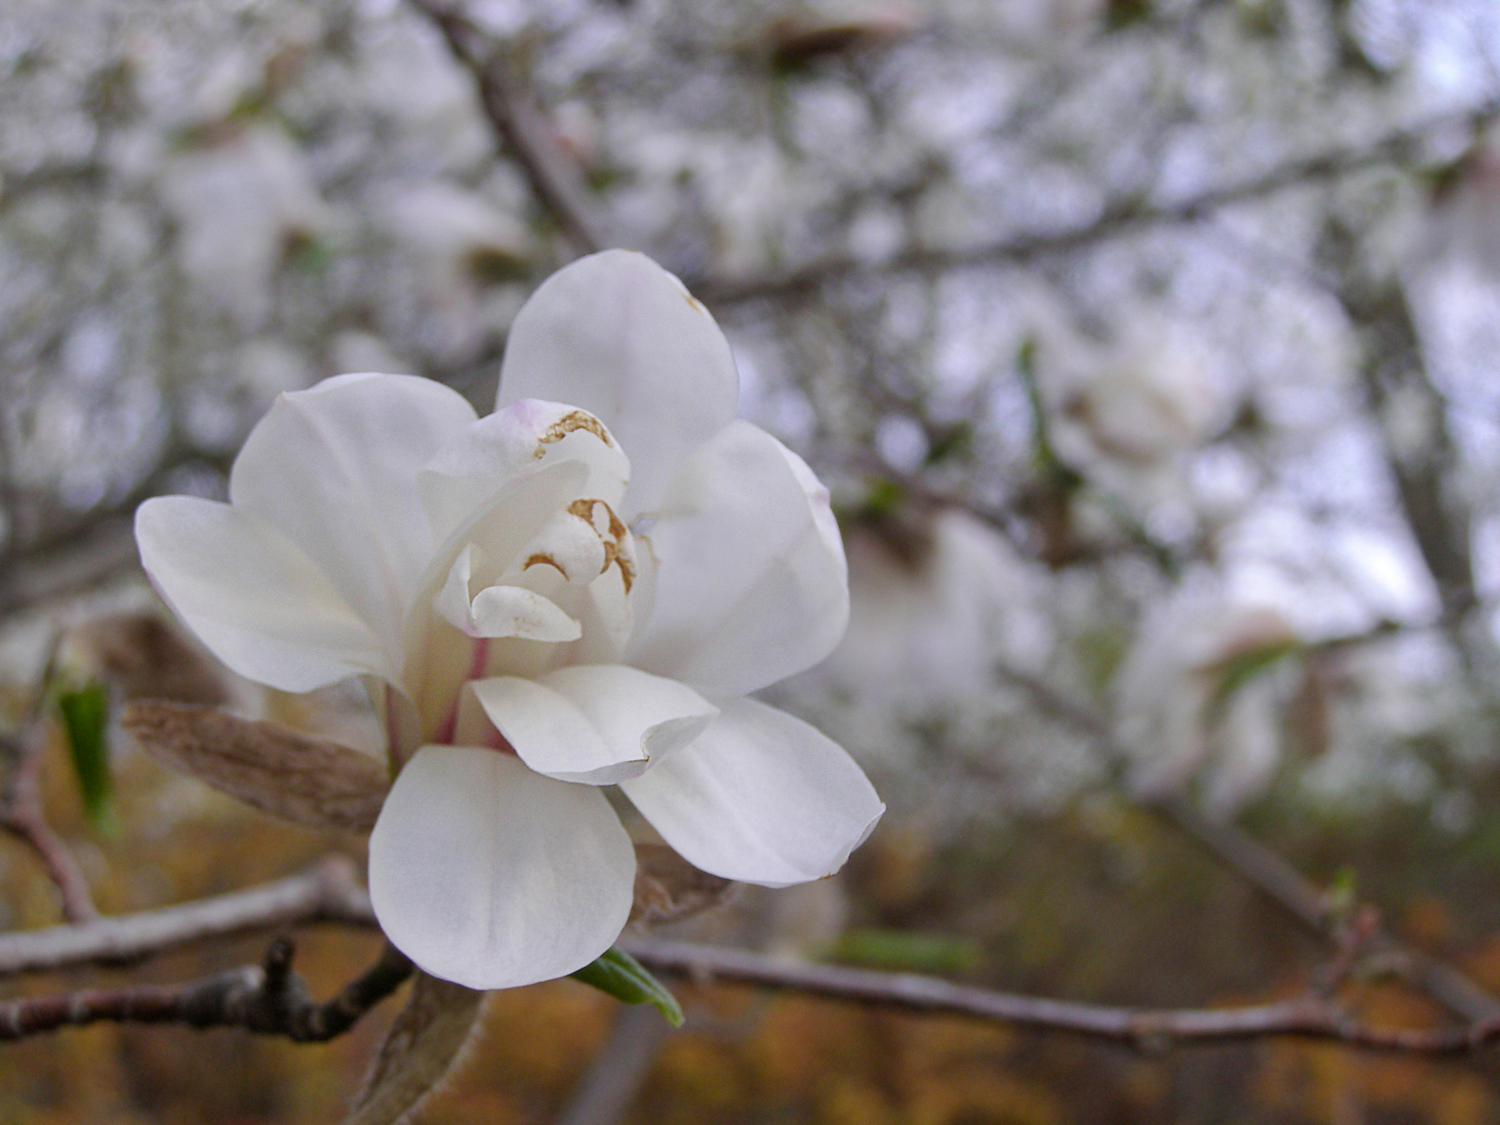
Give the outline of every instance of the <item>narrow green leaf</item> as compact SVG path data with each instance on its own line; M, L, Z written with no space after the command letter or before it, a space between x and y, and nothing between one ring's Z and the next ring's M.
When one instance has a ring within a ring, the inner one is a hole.
M1287 657L1301 652L1304 646L1293 637L1274 641L1234 655L1219 666L1219 678L1209 705L1209 719L1214 722L1219 721L1235 693L1256 677L1274 667Z
M602 991L626 1003L635 1004L648 1003L657 1009L673 1027L681 1026L684 1018L682 1010L675 998L652 974L626 952L615 945L594 962L572 974L573 978Z
M975 969L980 959L980 947L974 940L949 935L866 928L852 930L841 936L833 951L836 960L893 971L906 971L961 973Z
M949 459L963 458L972 453L975 442L975 433L973 423L967 420L962 420L939 430L924 461L927 466L937 465Z
M109 827L109 802L111 794L111 775L107 741L108 693L104 684L93 682L76 689L60 691L57 697L57 704L67 738L70 756L85 811L97 829L105 832Z
M885 478L878 478L870 482L868 494L864 503L866 513L872 515L887 515L896 511L905 497L905 490L900 484Z
M1052 443L1050 422L1036 373L1036 359L1037 345L1034 338L1027 338L1022 344L1017 355L1017 374L1026 393L1032 416L1033 465L1042 482L1065 493L1071 493L1083 484L1083 478L1070 466L1061 459Z
M1358 903L1357 884L1357 874L1353 868L1347 865L1339 867L1324 893L1324 904L1329 916L1340 922L1347 920Z

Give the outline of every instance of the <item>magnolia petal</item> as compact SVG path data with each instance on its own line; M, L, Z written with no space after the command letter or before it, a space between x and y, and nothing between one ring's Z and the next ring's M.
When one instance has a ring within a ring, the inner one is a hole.
M771 436L748 422L737 420L692 454L674 477L650 536L657 564L654 609L631 649L629 662L655 674L681 680L713 698L737 696L759 689L815 664L834 648L846 628L849 608L846 561L826 492L802 460Z
M417 705L430 731L453 706L454 694L464 679L472 678L473 643L434 603L455 598L449 587L457 559L471 547L469 585L495 585L521 548L560 505L566 504L586 476L586 467L578 461L562 461L512 479L492 501L488 508L454 531L445 544L437 550L403 629L404 654L400 682ZM500 648L521 646L540 650L533 656L545 658L552 650L518 640L502 639L491 642L490 652L498 658ZM565 605L562 611L577 619ZM514 583L531 587L528 580Z
M495 638L513 637L544 642L564 642L578 639L582 633L580 624L547 598L530 590L516 586L491 586L479 592L472 604L476 636Z
M376 917L390 941L429 974L476 989L510 988L563 976L591 962L613 943L630 914L635 856L629 839L603 794L591 787L565 784L538 775L512 756L484 748L427 745L419 750L399 775L371 836L369 852L369 888Z
M417 490L417 474L445 444L457 438L475 419L474 411L457 392L429 380L407 376L360 374L328 379L307 390L282 395L250 435L231 469L230 498L234 506L252 511L279 527L323 572L348 603L394 651L399 651L399 628L435 545Z
M699 869L724 878L775 887L813 880L836 872L871 831L885 808L864 774L844 750L807 723L756 701L741 698L724 705L722 712L692 746L620 787L671 847Z
M535 566L548 566L556 570L571 584L588 584L601 575L607 560L605 542L589 520L569 510L561 510L553 514L540 528L523 550L523 571Z
M685 685L621 665L575 665L556 670L539 678L539 682L566 698L611 742L624 749L633 745L651 762L660 762L697 739L720 710Z
M633 776L646 768L646 758L639 748L618 749L568 700L534 680L509 676L484 679L471 684L472 692L489 719L529 768L561 781L600 785L618 782L623 776Z
M194 497L163 497L145 501L136 512L135 530L142 561L155 586L174 611L227 667L248 679L288 692L305 692L355 674L372 673L387 679L391 672L380 641L311 561L279 530L255 514L229 505Z
M533 679L497 677L473 683L474 694L487 716L530 768L560 780L596 785L609 784L640 775L652 761L670 755L698 736L718 710L686 687L624 666L569 666Z
M441 540L481 508L514 476L563 460L582 460L589 470L581 494L617 507L630 479L630 462L603 423L579 407L534 399L522 399L469 425L428 463L420 475L419 488L436 537Z
M583 628L583 637L570 653L573 664L619 664L627 648L638 616L640 579L638 570L627 590L622 570L616 566L608 569L588 587L582 600L579 615Z
M475 549L470 545L464 547L454 560L442 587L433 599L433 607L445 620L472 637L479 636L473 617L470 589Z
M631 457L632 479L624 512L627 522L654 509L679 460L733 419L738 396L738 377L729 345L708 311L690 295L678 279L638 252L611 250L581 259L551 276L521 309L511 328L503 362L498 405L502 407L528 397L544 395L583 407L604 422Z
M579 639L582 631L580 624L549 599L531 590L515 586L489 586L471 598L469 592L475 548L471 545L464 548L455 560L443 587L433 601L433 606L443 618L471 637L502 638L512 637L549 642L563 642Z
M469 581L478 576L489 586L506 574L522 573L520 552L570 498L575 498L587 475L587 468L578 461L562 461L544 466L534 473L513 476L481 509L456 528L432 555L432 559L418 586L428 598L436 597L453 580L454 568L463 552L471 548ZM420 595L412 607L420 609Z

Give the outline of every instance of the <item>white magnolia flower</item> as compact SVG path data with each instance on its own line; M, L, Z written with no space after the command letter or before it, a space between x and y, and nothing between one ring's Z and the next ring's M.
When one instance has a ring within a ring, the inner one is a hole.
M384 680L396 780L370 841L370 891L388 937L430 974L477 988L510 987L571 973L610 947L628 917L634 872L633 846L600 787L615 784L675 849L706 872L775 887L835 872L884 811L872 787L844 751L809 725L745 696L823 659L843 634L849 609L845 560L825 489L797 456L756 426L734 419L738 380L729 347L711 317L672 276L641 255L614 250L579 261L546 281L517 317L508 342L497 412L480 419L457 393L425 379L374 374L344 375L281 398L251 434L232 469L229 504L184 497L155 498L140 508L135 526L145 568L171 606L236 673L298 693L362 673Z

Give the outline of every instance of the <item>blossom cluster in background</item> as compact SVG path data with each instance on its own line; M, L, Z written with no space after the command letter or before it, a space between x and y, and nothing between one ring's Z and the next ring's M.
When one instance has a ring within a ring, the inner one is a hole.
M1185 1002L1187 978L1234 996L1287 946L1248 940L1264 918L1143 825L1131 803L1175 799L1273 838L1325 885L1349 860L1409 938L1490 972L1495 916L1469 883L1493 871L1500 670L1500 403L1492 370L1500 328L1499 24L1481 0L762 0L718 6L675 0L464 0L456 5L531 117L603 246L637 248L675 275L712 311L739 373L739 397L712 409L715 431L760 434L830 490L816 532L848 555L849 631L838 644L809 612L819 655L710 690L643 655L634 670L684 683L711 708L748 693L846 748L891 809L844 876L747 903L723 931L749 945L820 957L867 931L927 929L983 950L993 981L1044 992ZM485 92L422 5L403 0L13 0L0 19L0 698L17 715L60 623L69 665L116 677L131 660L98 616L162 610L136 563L131 513L235 501L234 465L253 463L260 419L330 392L348 371L409 375L465 425L513 402L528 299L586 249L485 105ZM796 1005L751 1048L690 1040L658 1079L701 1115L721 1087L773 1114L784 1095L817 1120L1063 1119L1063 1101L1024 1082L972 1076L959 1029L911 1047L909 1071L820 1087L779 1040L868 1061L888 1027L851 1021L826 1042ZM385 725L356 688L264 676L205 635L231 668L217 688L232 708L380 752ZM520 604L474 554L445 556L436 626L471 638ZM1317 1118L1356 1077L1294 1052L1234 1074L1288 1114ZM230 839L241 824L186 783L164 783L121 744L135 814ZM149 839L84 852L125 906L213 889L202 869L124 879ZM681 456L593 404L538 385L523 395L594 412L630 463L631 488L663 489ZM1210 1066L1175 1085L1150 1068L1108 1072L1119 1103L1160 1108L1219 1081ZM634 536L666 544L637 509L595 529L619 576ZM403 602L363 670L403 685ZM1441 1083L1447 1121L1479 1120L1483 1094ZM427 735L484 726L433 695ZM1459 913L1437 910L1421 877L1441 867ZM1215 942L1175 946L1186 918L1215 920ZM576 612L534 624L563 647ZM662 415L701 405L664 395Z

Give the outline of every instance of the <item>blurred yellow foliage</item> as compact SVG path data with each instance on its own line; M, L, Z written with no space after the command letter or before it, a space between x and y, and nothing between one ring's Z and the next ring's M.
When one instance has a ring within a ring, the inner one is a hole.
M957 1017L927 1017L757 989L676 982L689 1024L665 1038L623 1120L643 1125L785 1121L827 1125L1054 1125L1116 1121L1412 1122L1416 1125L1475 1125L1500 1119L1500 1101L1480 1073L1455 1065L1286 1041L1151 1058ZM1026 834L942 846L910 826L878 833L847 879L856 925L921 925L983 945L985 970L975 981L1028 992L1143 1004L1243 1003L1293 995L1307 985L1308 956L1287 943L1285 924L1234 881L1137 814L1113 805L1107 818L1094 809ZM97 1026L0 1046L0 1124L311 1125L338 1121L402 998L398 994L345 1036L327 1045L301 1046L227 1030ZM125 749L117 756L118 834L101 838L85 824L60 745L46 758L45 793L51 818L78 855L105 912L137 910L249 886L297 870L332 848L361 860L360 842L279 824ZM490 996L479 1039L424 1113L430 1125L540 1125L561 1115L614 1025L616 1002L573 981L562 981ZM270 934L181 951L127 970L97 969L10 981L11 995L135 981L179 981L259 958ZM330 994L375 957L379 935L322 926L299 934L297 965L317 995ZM0 838L0 916L10 929L58 922L57 898L31 855L13 841ZM1484 936L1462 949L1465 930L1442 898L1407 903L1401 928L1417 941L1454 947L1483 984L1500 988L1500 935ZM1352 988L1351 1009L1372 1022L1430 1027L1442 1014L1397 984Z

